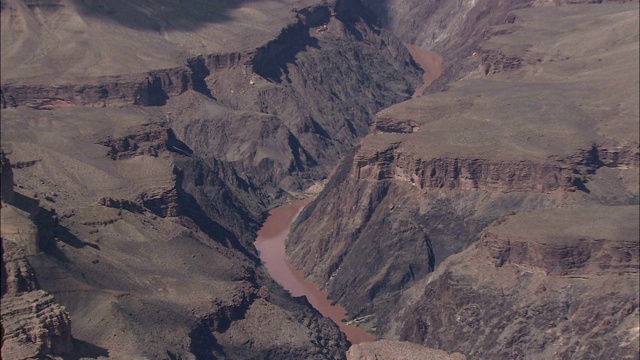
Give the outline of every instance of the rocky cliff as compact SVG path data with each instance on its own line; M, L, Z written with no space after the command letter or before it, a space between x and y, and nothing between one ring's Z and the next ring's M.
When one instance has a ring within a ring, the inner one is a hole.
M53 296L40 289L33 267L26 256L38 251L38 241L40 236L37 227L31 220L37 217L36 213L29 213L15 207L23 204L15 201L16 194L7 194L14 189L10 188L4 193L1 215L1 257L0 261L1 285L2 351L3 357L9 359L40 358L50 355L61 355L70 354L73 349L73 340L71 334L71 324L68 312L54 300ZM3 181L12 180L11 162L2 154L4 167L2 174Z
M409 97L419 82L420 72L401 43L389 32L375 26L359 1L266 3L259 1L215 9L220 18L190 14L194 8L209 9L219 3L203 2L175 9L175 4L122 3L120 8L62 0L51 7L8 0L3 3L2 142L15 167L16 192L37 199L44 216L35 225L47 235L27 257L34 271L26 273L70 312L75 339L74 357L219 358L344 358L348 342L332 322L323 318L303 300L293 299L270 279L259 265L252 242L267 209L299 195L325 177L329 168L367 132L376 111ZM42 54L25 65L15 59L36 49ZM185 14L203 21L188 29L179 14ZM74 54L77 67L67 68L65 59ZM71 43L65 52L55 44ZM65 41L72 32L79 41ZM135 57L130 56L129 48L137 48ZM55 66L56 74L47 71L47 66ZM123 16L123 8L130 9L130 16Z
M636 269L637 236L614 242L615 227L607 227L607 236L551 242L527 243L508 238L521 224L509 228L500 240L484 228L505 216L535 211L550 217L531 222L542 228L553 225L554 208L568 208L591 214L593 204L609 207L598 208L594 218L628 204L630 211L637 211L638 122L637 79L637 60L631 54L639 44L627 36L638 31L635 15L637 4L597 6L593 5L525 8L510 13L512 21L492 27L467 61L475 61L474 70L442 91L401 103L377 113L372 133L364 138L356 151L344 160L331 182L297 220L286 248L291 262L328 291L332 299L345 306L353 320L376 327L380 336L410 341L479 358L546 356L555 357L564 350L567 358L580 358L582 353L562 349L553 355L551 342L542 339L535 350L524 348L547 329L513 335L519 340L500 342L499 350L489 350L498 338L476 341L475 330L452 330L437 341L426 341L405 331L431 336L445 329L463 329L451 321L440 327L439 318L462 312L463 306L449 313L445 300L432 306L433 298L453 291L461 299L466 291L481 295L484 290L475 285L481 275L495 272L486 268L463 276L452 270L441 275L448 257L454 256L460 264L473 261L468 255L455 255L480 240L494 265L509 265L535 268L552 282L557 277L583 277L585 271L603 278L589 278L575 299L593 305L604 301L597 289L610 273L627 277L620 291L625 294L611 301L612 308L621 309L637 301L631 283ZM494 299L474 305L492 325L508 327L511 320L496 317L513 303L530 298L528 294L518 293L502 302ZM505 54L523 59L518 66L500 66L500 71L485 71L498 68L498 62L480 54L485 49L499 49ZM598 37L596 27L581 28L585 21L603 16L612 22L600 29L619 26L622 30ZM435 275L451 279L430 290L429 298L417 295ZM416 300L413 307L394 322L396 311L407 304L401 298ZM620 317L625 324L619 335L631 330L632 309ZM618 349L614 340L606 340L597 357ZM430 322L416 323L408 319L416 313L430 314ZM630 94L615 95L609 91L614 84L623 84ZM629 353L631 335L620 342ZM572 223L571 217L560 217L568 228ZM574 16L573 20L556 21L559 16ZM604 45L620 47L604 52ZM536 321L532 315L521 321ZM576 46L561 46L569 41ZM412 328L403 328L405 320Z
M77 85L58 85L54 86L40 85L23 85L4 82L0 94L3 108L12 107L27 107L40 110L51 110L58 107L79 106L114 106L128 104L147 106L155 106L164 105L169 97L178 95L194 87L194 83L203 80L195 77L187 66L180 68L160 70L136 76L99 78Z
M637 357L638 285L637 206L611 207L598 206L581 209L562 209L510 216L489 227L478 242L463 252L450 258L434 273L417 286L413 295L405 297L407 309L386 329L392 336L451 351L459 351L479 358L512 357L569 359L589 357L597 359ZM513 248L504 247L505 243L514 244Z
M495 219L507 213L558 206L558 202L551 194L509 190L492 192L485 190L460 190L452 188L421 190L407 179L361 179L357 177L358 160L346 158L344 163L315 202L303 210L287 244L288 255L292 263L329 290L331 296L342 303L354 318L383 312L401 291L430 272L447 257L462 250L478 238L480 231ZM319 218L316 214L327 214Z
M41 358L48 355L60 355L69 354L73 348L71 333L71 324L68 313L58 304L54 301L53 296L41 290L37 290L25 293L20 296L8 296L2 298L2 314L4 333L2 352L5 358L21 359L32 358Z
M321 181L342 157L346 159L322 194L301 214L288 247L292 261L320 283L361 322L375 328L380 336L403 339L470 355L493 355L486 342L451 344L463 335L444 321L441 339L423 329L441 313L426 310L428 281L479 238L485 245L487 274L519 266L536 268L548 276L583 276L586 268L604 276L630 271L637 262L632 242L609 243L606 236L584 242L535 244L482 230L505 215L559 207L583 209L588 205L620 206L638 203L637 56L637 5L547 7L509 12L522 2L381 2L296 0L219 2L127 1L103 2L2 0L2 144L15 166L15 175L8 187L3 166L3 202L15 182L17 201L37 212L28 231L2 231L25 245L26 254L3 268L3 289L7 294L38 287L52 293L73 319L74 357L344 359L348 344L336 326L301 299L293 299L267 276L251 243L268 209L300 195ZM418 44L442 51L449 69L427 96L391 106L410 98L422 74L401 41ZM621 338L621 345L635 341L622 335L634 310L618 304L634 299L621 291L605 312L615 334L605 338L602 354ZM64 333L68 318L43 295L49 309L29 318L51 334ZM590 312L603 303L590 283L577 297ZM491 291L474 303L495 313L502 310ZM506 333L502 355L529 353ZM466 310L464 300L448 281L437 289L461 300L454 305ZM556 330L572 341L582 341L577 325ZM420 315L421 322L414 322L394 307L406 305ZM5 318L24 316L19 303ZM535 351L546 356L551 348L543 344ZM45 345L39 351L55 353L59 347ZM517 307L523 291L509 303ZM445 87L449 79L465 80ZM628 355L625 344L617 354Z

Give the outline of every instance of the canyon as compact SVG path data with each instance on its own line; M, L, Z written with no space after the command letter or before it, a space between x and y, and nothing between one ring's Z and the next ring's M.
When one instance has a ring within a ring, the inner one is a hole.
M285 253L285 242L291 225L299 213L314 198L307 198L283 205L271 211L267 219L258 233L255 244L262 262L273 279L287 290L294 297L304 296L310 304L324 316L334 321L352 344L356 344L376 340L373 335L354 325L345 323L347 316L345 309L339 306L331 304L327 297L327 293L319 290L317 285L306 281L301 272L286 262Z
M639 176L638 1L598 1L479 0L458 2L387 0L168 1L1 0L2 283L2 358L297 359L638 358ZM263 237L279 240L277 261L314 289L298 293L269 269ZM344 308L347 322L370 332L358 340L330 319L307 291L329 296L324 301ZM269 235L269 216L291 210L276 233ZM300 198L309 202L286 231Z
M636 4L602 6L582 5L522 8L511 12L504 23L491 28L469 59L476 59L476 68L446 87L378 111L371 132L347 158L315 202L305 208L294 225L287 247L289 261L329 292L329 296L385 339L407 341L476 358L637 358L638 255L638 79L637 41L628 36L638 32ZM592 18L599 18L598 26L582 26ZM584 314L595 314L592 322L581 320ZM612 92L612 88L625 88L630 92Z

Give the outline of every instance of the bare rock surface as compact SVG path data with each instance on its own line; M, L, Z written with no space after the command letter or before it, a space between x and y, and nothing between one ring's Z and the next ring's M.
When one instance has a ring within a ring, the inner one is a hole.
M2 246L2 296L16 296L22 293L37 290L37 283L34 271L25 256L25 251L17 244L13 241L3 237ZM7 211L8 204L2 208L3 213Z
M320 196L301 213L286 244L289 261L329 292L331 298L344 306L355 321L377 330L378 336L414 342L476 358L581 358L590 351L598 359L612 354L636 358L634 327L637 282L638 224L638 111L637 4L618 4L543 6L535 5L502 14L507 21L485 28L487 18L476 18L484 36L467 31L468 41L477 42L476 52L461 60L475 65L457 74L462 78L433 93L397 104L378 112L372 131L343 163ZM587 329L567 328L557 347L546 334L552 333L546 325L525 330L525 324L561 321L574 313L552 310L551 298L556 295L593 313L611 306L611 334L591 323ZM507 291L513 282L485 284L483 279L506 273L504 267L525 269L563 290L551 293L519 290ZM449 257L471 270L463 275L448 265ZM522 316L522 327L515 329L513 323L528 308L540 308ZM620 282L605 289L612 294L609 301L600 287L619 278ZM502 227L485 228L511 214ZM485 258L470 252L481 247L490 255ZM407 23L396 23L399 28L418 30ZM409 320L416 314L422 314L430 320ZM389 8L401 11L402 7L387 1Z
M3 357L9 359L41 358L46 355L60 355L70 353L73 347L71 335L71 325L68 313L54 301L53 296L41 290L37 290L23 293L18 296L7 296L2 298L2 322L4 330L4 336L2 349Z
M74 357L223 359L227 358L344 359L348 343L336 326L300 299L294 299L270 279L259 263L252 241L268 209L296 197L325 178L336 162L368 131L375 113L385 107L409 98L422 75L401 42L386 30L376 27L359 1L288 1L160 3L143 1L108 3L74 1L28 2L7 0L2 3L2 145L14 165L15 193L31 199L38 247L24 253L37 283L67 309L73 322ZM7 288L27 275L17 264Z
M402 304L406 309L386 328L391 336L450 351L458 351L477 358L491 358L511 356L535 359L554 358L564 359L589 357L597 359L616 358L635 358L638 354L637 322L638 318L638 275L637 206L598 206L579 209L557 209L513 215L488 227L479 241L463 252L451 257L435 272L407 293ZM496 249L508 239L514 239L514 257L496 262ZM540 222L542 216L549 221Z
M440 350L427 348L413 343L407 342L384 340L380 340L375 342L359 344L351 347L347 353L347 360L431 360L466 360L465 356L458 353L450 354Z
M34 215L16 208L15 197L4 196L1 212L2 221L1 254L0 264L1 278L1 296L0 303L2 326L2 357L8 359L43 358L50 355L69 355L73 349L73 341L71 333L71 322L68 312L55 301L54 297L45 291L41 290L34 269L26 256L39 252L38 241L41 234L30 215ZM11 171L3 171L3 181L7 179L7 175L11 175ZM5 157L2 162L8 165L11 170L9 160Z
M37 339L24 348L12 341L4 343L27 356L54 356L65 351L78 358L263 359L345 359L348 343L342 333L303 299L293 299L262 269L252 242L268 209L300 196L320 183L343 156L345 160L320 196L300 217L289 244L291 261L330 291L359 323L385 337L410 341L475 358L530 356L635 356L637 308L637 245L624 234L638 234L632 226L617 238L599 218L585 217L583 223L602 224L598 237L557 226L589 209L629 220L638 205L637 4L608 4L514 9L543 2L482 0L465 2L326 1L310 0L244 1L37 1L1 0L2 146L13 166L2 160L2 200L17 208L2 212L3 260L2 321L7 339ZM443 53L445 74L429 88L433 94L408 101L423 75L402 42ZM511 230L545 220L554 225L536 240ZM385 342L373 354L404 348L421 355L424 348ZM511 293L487 280L495 275L514 285ZM482 232L494 221L515 212L515 216ZM463 254L479 262L453 261ZM516 281L521 273L537 282ZM34 327L14 325L26 318ZM566 242L555 242L556 234L564 234ZM521 323L534 321L531 333Z

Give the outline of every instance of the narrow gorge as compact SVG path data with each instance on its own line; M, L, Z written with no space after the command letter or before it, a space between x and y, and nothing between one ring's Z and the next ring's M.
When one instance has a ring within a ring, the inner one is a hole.
M158 1L1 0L0 94L2 165L2 358L193 359L527 359L638 358L639 168L638 1L489 0L449 1L396 0Z
M314 198L307 198L283 205L271 211L269 216L259 231L255 244L261 260L273 279L293 296L298 297L304 296L310 304L324 316L329 318L336 323L352 344L375 341L375 337L354 325L345 323L348 317L344 308L333 304L327 299L328 293L320 290L317 285L305 280L301 272L287 263L285 256L285 241L288 236L291 225L300 212Z

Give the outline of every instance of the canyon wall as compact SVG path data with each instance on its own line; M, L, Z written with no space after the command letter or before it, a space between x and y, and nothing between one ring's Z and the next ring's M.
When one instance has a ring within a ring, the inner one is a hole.
M37 240L47 234L39 234L37 227L31 220L36 214L31 214L15 207L15 195L11 187L4 191L1 218L1 257L0 261L1 283L2 351L4 358L37 358L49 355L68 355L73 349L73 340L71 334L71 323L68 312L54 300L53 296L40 289L34 270L26 256L38 251ZM2 178L3 184L8 181L13 184L11 163L2 153L3 165Z
M3 255L3 320L27 318L57 341L32 336L15 327L8 330L40 355L71 351L78 357L345 359L348 343L335 325L315 312L304 299L293 299L261 268L252 241L268 209L316 189L341 157L345 159L318 199L304 210L294 228L288 246L290 261L329 291L332 299L343 304L357 323L365 323L379 334L469 356L554 355L552 344L568 357L584 355L577 341L587 341L593 354L604 354L617 344L622 357L636 344L628 324L638 309L631 292L610 290L611 302L596 293L598 281L637 276L637 243L602 236L557 243L517 240L487 226L511 214L563 207L583 209L596 204L610 208L638 203L637 75L637 23L637 6L568 6L552 10L517 9L530 2L479 1L475 2L246 1L230 7L207 1L181 6L143 1L102 4L63 0L51 3L2 0L2 145L15 166L13 179L8 181L3 158L2 202L12 199L38 212L23 231L3 230L3 250L5 235L23 242L25 256ZM506 300L499 286L474 287L477 274L518 273L549 277L551 283L535 289L564 298L562 303L539 301L552 318L530 313L521 302L531 290L516 289ZM448 69L426 97L392 106L411 97L422 76L402 42L441 51ZM44 310L34 314L4 303L24 290L40 298ZM462 276L452 262L457 256L482 259L483 268ZM529 336L525 327L507 327L510 317L537 324ZM497 338L478 329L478 318L490 329L509 328ZM537 326L554 320L560 327ZM599 310L604 317L583 318ZM586 310L574 312L574 301ZM501 350L488 348L498 340Z
M286 250L291 262L330 293L330 298L346 308L352 321L372 327L381 338L415 342L426 346L477 358L582 358L591 347L595 358L606 358L608 353L631 357L635 342L632 325L638 301L632 280L637 277L637 221L631 219L638 206L638 102L631 98L640 92L635 80L637 60L631 54L639 45L625 34L638 33L635 14L638 4L584 5L528 7L509 12L505 22L486 28L485 37L476 39L468 32L471 43L477 41L476 52L463 60L474 64L460 78L439 91L392 106L378 113L371 132L342 164L315 202L306 207L294 225ZM549 335L556 331L541 323L553 322L555 326L576 315L550 300L555 296L611 318L600 317L583 330L565 324L554 339ZM534 276L562 289L546 297L544 287L507 291L512 283L500 280L516 270L522 276ZM585 36L584 21L605 16L612 22L601 29L619 25L625 30L614 36ZM621 280L620 288L611 287L609 302L598 287L615 277ZM615 44L626 59L602 51L602 44ZM630 93L619 98L609 90L623 83ZM497 226L512 215L523 220L503 228ZM576 226L585 228L580 235L565 233ZM596 327L599 321L609 324L606 331ZM513 237L523 231L527 241ZM560 46L570 40L576 47ZM537 233L546 231L544 238L536 238ZM607 63L594 69L593 63ZM618 219L621 210L627 220ZM539 309L528 313L527 306Z
M514 189L496 180L491 189L468 189L437 185L422 187L410 177L379 177L375 170L373 178L362 177L363 172L359 171L360 157L351 161L347 158L336 175L314 203L305 208L294 226L287 248L291 263L328 289L332 298L341 302L353 317L383 313L399 293L432 271L447 257L464 249L478 238L480 231L500 216L516 211L525 211L558 206L557 198L546 192L529 192L530 188L521 183ZM378 163L369 166L382 168L395 168L394 163L381 157ZM542 180L534 185L542 189ZM451 173L445 178L455 181ZM315 214L325 214L319 220ZM504 173L515 172L515 167Z
M597 359L637 357L638 337L634 334L638 316L637 281L638 271L637 206L596 207L578 210L562 209L509 216L494 223L485 231L478 242L460 254L453 256L429 278L416 287L416 293L403 299L402 305L407 307L384 328L391 336L450 351L459 351L479 358L512 357L572 359L588 357Z
M121 64L103 52L98 54L112 60L113 69L99 60L81 77L72 70L44 76L22 76L20 64L3 61L16 48L13 37L3 37L2 144L15 166L15 196L33 198L44 216L34 226L47 233L45 242L34 241L37 246L26 258L34 270L9 267L11 292L26 278L33 279L66 308L73 325L74 357L222 358L344 359L348 343L333 322L320 316L304 299L294 299L270 279L259 263L252 241L268 209L305 193L308 188L319 183L336 163L368 130L375 113L385 107L408 98L419 83L420 72L401 43L389 32L375 26L357 1L330 4L302 1L295 11L281 4L252 3L235 13L240 17L247 8L275 19L267 25L274 35L258 44L193 54L188 41L179 52L167 44L167 54L180 55L169 62L179 64L140 69L140 59L134 59L128 72L111 74ZM130 34L122 42L138 38L139 27L105 18L98 8L95 13L70 13L85 6L65 1L51 8L3 1L3 36L22 20L51 28L51 37L64 37L68 29L57 20L67 15L70 26L93 25L113 32ZM155 44L180 35L174 28L164 33L144 30L149 40L139 45L141 55ZM201 26L205 32L218 25L243 32L246 23L220 25L216 21ZM107 43L92 43L81 60ZM43 49L43 59L52 59L58 48ZM55 354L57 350L43 347L44 354ZM141 60L156 64L154 56ZM17 318L17 310L5 316Z

